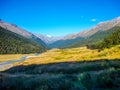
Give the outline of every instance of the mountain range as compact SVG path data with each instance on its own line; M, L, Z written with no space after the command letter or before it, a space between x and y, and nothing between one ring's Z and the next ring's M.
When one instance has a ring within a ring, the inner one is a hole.
M49 47L52 48L66 48L75 47L84 46L88 44L99 42L109 35L110 34L116 30L116 28L120 28L120 17L119 17L115 18L115 19L104 22L102 22L98 24L92 28L88 30L84 30L78 33L67 35L65 36L61 39L56 41L51 44L49 44Z
M116 30L116 29L120 29L120 17L116 17L118 18L115 18L111 20L103 22L98 23L97 25L92 28L88 30L84 30L80 32L72 34L70 34L65 36L55 37L47 35L38 34L34 34L23 29L14 24L2 21L1 19L0 22L0 33L6 34L7 33L9 32L9 35L13 36L12 38L17 37L17 36L22 39L20 39L21 40L23 39L24 44L22 45L24 45L26 40L29 41L29 45L31 44L33 47L33 42L35 47L36 45L42 47L43 50L43 47L45 51L45 49L58 48L66 48L77 47L84 46L86 45L95 43L100 42L106 37ZM12 39L13 41L18 42L19 40L15 38L16 40L16 41ZM0 37L0 40L4 40L1 38L4 38L5 40L5 37ZM3 32L3 30L7 30L4 33ZM4 42L5 41L0 41L0 42ZM6 40L7 39L8 39L7 37Z
M63 38L62 36L56 36L56 37L48 35L37 34L33 34L36 36L46 43L48 45Z
M117 27L118 29L120 25L120 17L116 17L118 18L115 18L111 20L103 22L98 23L97 25L92 28L88 30L83 30L80 32L72 34L69 34L65 36L55 37L48 37L47 35L37 34L35 35L42 40L47 44L49 48L62 48L75 47L87 45L87 44L96 42L101 40L106 37L106 36L110 34L115 31Z

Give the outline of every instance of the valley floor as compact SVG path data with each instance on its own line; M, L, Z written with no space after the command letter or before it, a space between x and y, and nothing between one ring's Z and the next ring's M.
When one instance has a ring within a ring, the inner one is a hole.
M106 49L100 52L96 50L92 50L88 49L85 47L80 48L62 49L53 49L43 53L37 57L33 57L29 58L22 62L14 63L14 67L11 68L5 71L0 72L0 90L120 90L120 44L116 46L109 49Z
M0 55L0 63L3 62L5 62L13 60L17 60L24 56L30 56L34 54L2 54L4 55Z
M85 47L76 48L66 49L56 49L48 50L47 52L43 53L39 56L37 57L33 57L28 59L21 63L15 63L15 65L23 65L38 64L46 64L60 62L69 62L73 61L71 62L82 61L91 61L96 60L107 59L111 60L116 59L120 59L120 45L117 45L113 47L108 49L104 49L103 51L99 52L97 51L99 50L92 50L88 49Z

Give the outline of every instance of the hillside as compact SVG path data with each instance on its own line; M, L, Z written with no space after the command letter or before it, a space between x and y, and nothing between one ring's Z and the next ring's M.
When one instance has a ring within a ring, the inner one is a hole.
M51 49L52 48L71 48L76 47L85 46L89 44L101 42L104 38L108 36L115 31L119 29L120 29L120 27L118 26L116 26L108 30L103 31L99 31L92 35L88 37L84 37L83 39L83 37L79 37L72 39L63 40L59 40L55 42L53 42L53 43L49 45Z
M71 46L73 44L80 41L84 40L84 38L80 37L78 37L74 39L60 40L56 41L48 45L50 49L51 48L67 48Z
M54 42L50 44L49 45L50 48L68 48L75 47L86 46L88 44L96 43L101 41L106 37L116 30L116 29L120 28L120 17L118 17L114 19L109 21L103 22L100 23L95 26L89 30L85 30L78 33L73 34L64 36L63 38Z
M116 31L120 29L120 27L118 26L116 26L108 30L103 31L99 31L92 35L93 36L88 37L81 41L76 42L69 46L70 47L76 47L85 46L91 44L98 43L104 40L104 38L108 37L109 35Z
M120 28L116 28L113 33L112 33L105 38L100 42L97 42L93 44L88 44L87 47L91 49L96 49L103 50L105 48L109 48L115 45L116 45L120 44Z
M47 45L43 42L45 41L43 41L39 38L30 32L29 32L26 30L19 27L15 24L6 22L2 20L0 20L0 26L5 29L15 33L22 36L22 37L27 38L41 45L46 47L47 49Z
M32 53L41 52L45 51L45 47L41 44L41 45L31 40L24 37L13 32L7 30L1 27L0 28L0 54L10 54L25 53Z

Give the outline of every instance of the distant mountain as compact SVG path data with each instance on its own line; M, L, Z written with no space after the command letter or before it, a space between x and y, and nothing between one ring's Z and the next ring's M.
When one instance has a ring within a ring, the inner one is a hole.
M21 28L14 24L2 21L1 19L0 21L0 26L5 29L20 35L24 37L34 41L35 42L39 44L47 47L45 43L44 44L44 40L43 42L40 38L37 37L33 34Z
M110 34L115 30L120 27L120 17L118 17L114 19L109 21L99 23L99 24L89 30L85 30L81 32L69 35L67 35L62 38L61 39L50 44L49 45L50 48L63 48L76 47L83 46L91 43L95 43L100 41L102 40Z
M33 34L36 36L46 43L47 45L52 43L63 38L61 35L61 37L59 36L60 37L55 37L48 35L37 34Z
M0 26L0 54L10 54L25 53L39 53L45 51L46 49L44 46L37 43L31 40L20 35L10 31Z

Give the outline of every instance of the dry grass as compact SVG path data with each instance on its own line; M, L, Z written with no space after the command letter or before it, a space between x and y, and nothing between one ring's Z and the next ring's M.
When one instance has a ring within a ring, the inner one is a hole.
M15 63L15 65L19 65L21 64L25 65L36 64L44 64L53 63L60 62L79 61L89 61L93 60L106 59L115 59L120 58L120 45L118 45L109 49L104 49L103 51L99 52L97 51L99 50L92 50L88 49L85 47L76 48L66 49L56 49L48 50L47 52L43 53L39 56L37 57L33 57L28 59L21 63Z
M21 58L23 56L28 56L33 54L3 54L5 55L0 55L0 62L4 62L12 60L17 60Z

